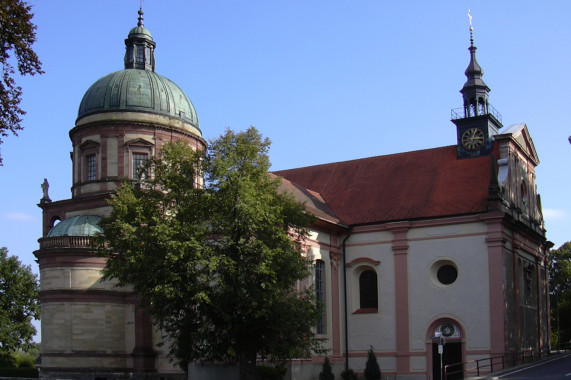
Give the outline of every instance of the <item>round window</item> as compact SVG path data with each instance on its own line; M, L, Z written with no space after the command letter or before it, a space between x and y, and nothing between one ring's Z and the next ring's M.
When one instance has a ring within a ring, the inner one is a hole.
M445 285L448 285L453 283L456 281L458 274L457 270L455 266L449 264L445 264L445 265L440 266L437 271L437 278L439 282Z

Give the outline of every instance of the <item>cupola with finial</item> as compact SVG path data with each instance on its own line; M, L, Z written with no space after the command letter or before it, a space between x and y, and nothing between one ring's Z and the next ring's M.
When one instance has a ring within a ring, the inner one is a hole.
M463 97L463 107L460 109L453 109L451 113L452 121L457 126L457 144L458 158L468 158L481 156L490 154L494 137L502 127L501 120L501 116L489 103L489 95L490 89L482 79L483 71L476 59L476 46L474 45L472 19L471 15L469 10L468 15L470 23L470 61L465 73L467 79L463 87L460 91Z
M150 32L144 27L143 16L144 13L141 7L138 12L139 16L137 26L131 29L126 40L125 39L126 50L124 62L125 62L125 69L142 69L154 72L155 68L154 51L156 44L153 40Z

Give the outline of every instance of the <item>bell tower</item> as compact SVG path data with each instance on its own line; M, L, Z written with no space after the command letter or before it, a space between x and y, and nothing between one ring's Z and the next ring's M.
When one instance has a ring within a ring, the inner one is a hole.
M469 12L470 26L470 61L465 73L467 80L461 90L463 101L463 107L459 109L453 109L451 112L451 121L456 125L457 131L457 151L459 159L477 157L490 154L494 137L502 127L501 116L489 103L489 95L490 89L482 79L483 71L476 59L476 46L474 45L473 34L472 19Z

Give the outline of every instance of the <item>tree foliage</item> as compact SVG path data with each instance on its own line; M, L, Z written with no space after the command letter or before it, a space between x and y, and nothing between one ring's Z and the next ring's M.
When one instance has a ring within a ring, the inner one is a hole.
M118 279L121 285L131 285L148 309L154 321L170 339L172 352L183 364L191 360L240 362L241 379L254 378L256 358L260 356L270 360L309 356L312 349L319 349L319 343L312 330L319 316L313 292L309 289L297 287L298 282L309 275L310 262L300 254L312 217L304 213L304 206L296 202L291 195L278 192L279 180L268 175L270 164L268 157L270 141L262 138L254 127L238 134L230 130L212 143L206 152L192 150L183 142L168 143L163 147L160 159L150 159L146 169L150 174L142 184L124 183L111 201L112 212L101 224L108 247L104 254L109 258L103 276Z
M0 50L0 62L2 66L2 79L0 83L0 145L3 137L8 136L10 132L17 136L17 131L23 129L21 117L26 113L20 107L22 91L21 87L17 86L14 78L15 70L12 55L14 53L17 68L20 75L29 75L42 74L41 63L37 55L32 48L36 38L36 27L32 22L33 15L30 7L24 0L0 0L0 42L2 46ZM0 166L3 160L0 155Z
M551 314L551 324L552 330L559 343L567 343L571 342L571 242L567 242L557 249L554 249L549 252L549 279Z
M29 350L35 345L32 341L37 329L31 323L33 319L39 319L40 309L38 296L39 292L36 275L32 273L31 268L22 264L15 256L8 256L8 250L4 247L0 247L0 359L9 358L19 350Z

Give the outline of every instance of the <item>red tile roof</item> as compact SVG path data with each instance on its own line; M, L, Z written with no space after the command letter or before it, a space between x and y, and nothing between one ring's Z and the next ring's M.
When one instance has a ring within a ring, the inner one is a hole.
M282 178L279 191L292 193L297 202L305 203L306 210L316 217L331 223L338 224L342 224L340 220L335 215L335 214L323 199L319 193L306 189L283 178Z
M333 212L343 223L351 225L404 220L410 220L485 212L487 208L487 200L490 181L490 156L457 160L456 145L438 148L395 154L279 171L273 173L301 187L319 194Z

